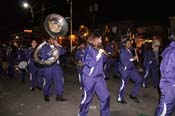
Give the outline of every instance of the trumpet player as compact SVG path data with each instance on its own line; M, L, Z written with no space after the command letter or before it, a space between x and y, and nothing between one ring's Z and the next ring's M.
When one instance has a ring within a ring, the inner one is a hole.
M109 112L110 104L110 95L106 85L106 83L104 79L104 72L103 67L104 61L106 56L102 54L105 54L105 51L102 49L98 47L102 45L101 44L102 42L100 34L98 32L95 32L91 33L87 40L87 48L86 46L85 52L82 58L83 67L82 70L82 76L81 76L83 87L84 92L82 98L79 111L79 116L88 116L88 110L91 102L95 93L96 93L100 103L100 112L101 116L110 116L110 110Z
M142 84L142 79L134 65L133 61L136 61L138 57L137 56L133 56L131 50L130 51L131 46L131 42L130 39L126 39L123 43L124 47L122 49L121 47L120 56L120 64L119 68L121 76L121 85L119 91L119 93L117 101L118 102L122 104L127 104L127 102L125 100L125 95L126 87L130 78L132 80L134 81L134 87L131 94L130 93L130 97L134 102L139 103L140 103L139 99L137 97L138 92Z

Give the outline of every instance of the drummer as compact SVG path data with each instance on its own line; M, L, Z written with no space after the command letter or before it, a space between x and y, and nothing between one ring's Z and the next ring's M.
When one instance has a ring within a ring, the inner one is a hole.
M41 67L37 67L35 64L34 58L33 57L34 51L35 51L38 44L36 40L34 38L31 42L31 46L27 49L26 54L26 56L28 60L28 70L30 77L30 91L34 91L36 87L38 90L42 90L43 83L43 79L42 75L43 73L43 69Z
M21 82L24 83L25 79L26 78L24 78L27 71L27 59L25 55L25 51L26 51L25 47L21 44L17 51L17 62L18 66L16 68L17 72L18 70L18 75Z

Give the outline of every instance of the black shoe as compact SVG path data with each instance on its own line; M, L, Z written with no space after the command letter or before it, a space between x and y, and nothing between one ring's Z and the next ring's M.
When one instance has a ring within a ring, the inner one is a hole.
M142 87L144 88L148 88L150 87L146 84L142 84Z
M42 89L42 87L38 86L36 87L40 92Z
M105 80L109 80L109 78L105 78Z
M59 101L60 98L58 97L60 96L56 96L56 101Z
M140 103L140 102L137 97L130 95L130 98L136 103Z
M62 102L66 101L65 97L64 99L62 95L61 95L56 97L56 101L58 101Z
M34 91L36 89L34 87L30 87L30 91Z
M119 79L119 76L115 75L112 77L115 79Z
M153 86L154 88L158 88L160 86Z
M141 86L144 88L149 88L149 86L145 85L146 86Z
M44 101L49 102L47 101L51 101L50 100L48 95L44 95Z
M20 83L25 83L25 80L23 79L19 80L22 82Z
M123 104L127 104L127 102L123 100L121 101L116 101L119 103Z

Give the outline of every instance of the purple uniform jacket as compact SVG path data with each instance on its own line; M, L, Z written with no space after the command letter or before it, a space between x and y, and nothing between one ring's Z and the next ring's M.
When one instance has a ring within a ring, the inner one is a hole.
M40 48L40 57L42 60L46 60L52 57L49 53L51 51L51 47L47 44L45 44L42 48L41 50Z
M171 42L169 46L163 51L162 56L162 60L160 65L161 79L162 82L166 82L173 85L175 84L175 42Z
M78 49L75 54L75 59L81 61L82 59L82 57L85 51L82 49Z
M54 47L56 47L59 51L59 55L61 55L65 53L67 51L61 46L54 46L46 44L45 44L40 51L40 56L42 60L46 60L52 57L54 57L48 53L51 51L51 48L52 50L51 46Z
M64 47L60 46L55 46L58 50L59 48L59 54L62 55L66 53L66 49Z
M110 44L106 46L105 49L108 54L113 54L111 53L115 50L114 49L113 45Z
M21 48L17 50L18 58L17 56L18 63L21 61L27 61L26 54L26 50L23 48Z
M56 71L58 72L59 76L62 76L63 75L63 71L60 65L59 59L58 58L57 63L54 64L53 67L54 68L58 69ZM66 53L66 50L61 46L54 46L59 50L59 54L62 55Z
M156 66L156 57L154 53L152 53L154 52L150 50L146 50L143 55L144 59L144 66L147 67L148 66L150 61L152 61L152 63L151 64Z
M27 49L29 50L26 51L26 57L27 59L29 64L28 65L29 71L33 70L37 70L34 68L36 66L34 64L35 62L33 58L33 53L35 49L31 47Z
M104 61L103 61L105 56L104 55L100 56L98 53L98 50L93 47L92 45L88 45L85 50L85 52L82 58L83 66L83 77L93 77L97 78L100 77L104 77L104 72L103 65Z
M26 51L25 53L27 60L32 59L33 59L33 55L34 49L31 47L29 47Z
M120 54L120 66L119 67L120 71L131 70L135 68L135 66L133 62L134 61L130 61L133 57L132 52L131 51L126 49L127 48L122 48Z

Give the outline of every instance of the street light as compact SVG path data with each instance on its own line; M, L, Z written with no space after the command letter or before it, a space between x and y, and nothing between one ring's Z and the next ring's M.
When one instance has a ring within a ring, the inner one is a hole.
M29 4L25 2L26 3L23 3L24 8L28 8L29 6Z
M27 9L30 8L30 10L32 18L32 23L34 20L34 18L33 9L30 4L26 1L24 1L22 5L23 5L23 7Z

